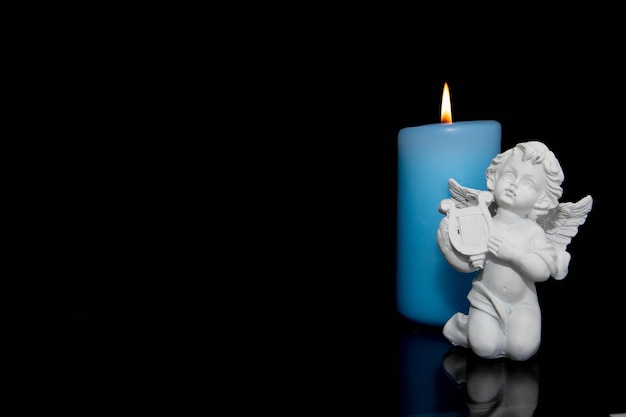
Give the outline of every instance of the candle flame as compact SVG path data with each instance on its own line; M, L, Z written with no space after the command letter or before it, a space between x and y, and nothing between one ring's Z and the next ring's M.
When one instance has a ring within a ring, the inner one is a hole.
M452 123L452 114L449 87L446 81L444 85L442 97L441 114L441 123Z

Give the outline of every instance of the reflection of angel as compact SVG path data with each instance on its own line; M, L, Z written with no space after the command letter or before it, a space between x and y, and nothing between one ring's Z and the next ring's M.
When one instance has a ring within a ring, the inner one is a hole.
M470 417L492 417L501 416L532 417L538 404L539 394L539 363L535 360L520 362L510 361L506 359L494 360L488 360L482 359L465 351L453 348L443 357L443 366L446 373L453 379L456 384L465 384L467 395L467 403Z
M468 296L470 307L467 315L460 312L453 315L444 326L443 333L453 345L469 348L481 358L508 357L515 360L527 360L536 353L540 345L541 327L541 314L535 283L548 280L551 276L559 280L567 276L570 256L566 248L584 222L592 206L592 199L589 195L574 203L559 203L564 175L560 165L554 154L540 141L527 141L497 155L486 170L488 192L464 187L452 179L448 182L452 199L441 201L440 212L448 214L441 221L437 235L437 242L442 253L451 266L461 272L481 271L474 280ZM482 215L464 216L464 210L470 210Z

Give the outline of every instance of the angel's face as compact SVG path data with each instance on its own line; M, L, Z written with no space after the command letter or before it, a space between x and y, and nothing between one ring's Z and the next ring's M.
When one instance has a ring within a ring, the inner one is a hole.
M545 181L546 177L543 168L540 164L534 164L529 161L522 161L522 152L516 148L511 156L500 168L493 192L499 208L500 207L506 208L524 216L529 214L532 210L534 206L545 194L546 188Z

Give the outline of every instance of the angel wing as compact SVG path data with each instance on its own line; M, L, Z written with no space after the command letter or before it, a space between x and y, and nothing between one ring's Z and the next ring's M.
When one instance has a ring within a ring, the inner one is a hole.
M548 240L556 246L565 250L578 231L578 227L585 222L588 214L592 208L593 200L591 196L587 195L575 203L568 202L562 203L544 215L537 217L536 222L543 228L546 233Z
M463 186L453 179L451 177L448 182L449 191L451 198L455 203L455 208L464 208L478 205L478 196L481 190ZM492 202L489 207L489 210L492 216L495 214L496 205L492 198Z

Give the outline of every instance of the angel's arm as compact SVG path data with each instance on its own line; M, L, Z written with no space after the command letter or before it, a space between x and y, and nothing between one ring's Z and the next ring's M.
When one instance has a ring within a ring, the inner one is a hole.
M526 228L526 233L491 235L489 239L488 248L490 253L497 259L506 264L510 265L516 270L528 279L537 282L546 281L550 275L567 267L567 265L560 265L558 258L560 250L546 240L545 232L535 224Z

